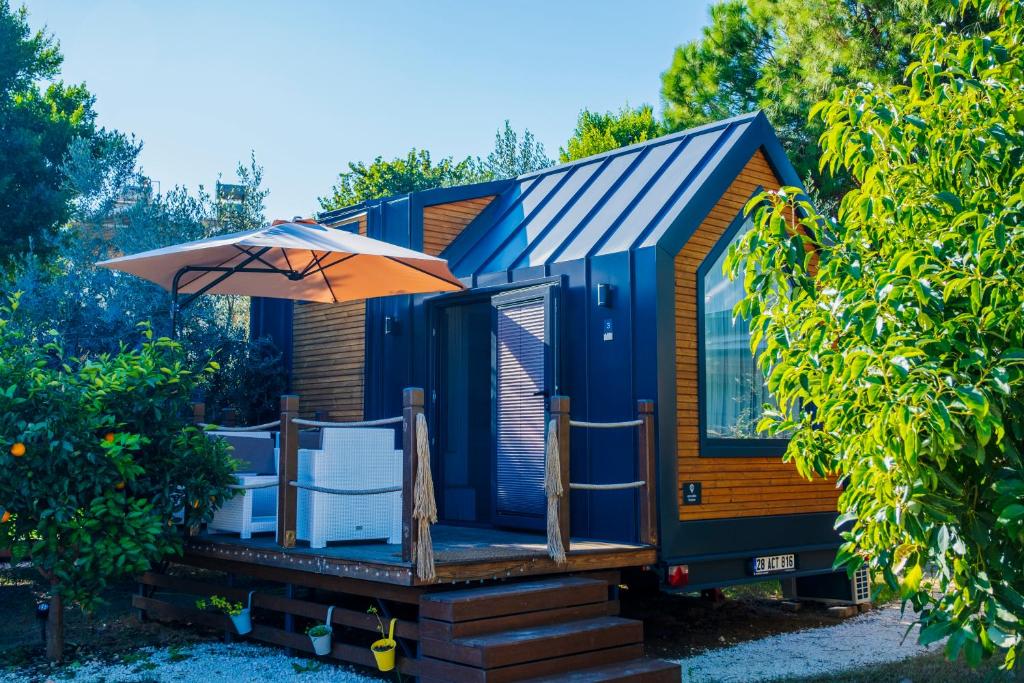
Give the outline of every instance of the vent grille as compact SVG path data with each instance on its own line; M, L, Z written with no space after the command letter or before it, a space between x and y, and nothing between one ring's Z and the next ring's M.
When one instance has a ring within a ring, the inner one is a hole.
M871 597L870 582L870 576L866 565L863 565L854 573L852 590L854 603L858 604L870 602Z

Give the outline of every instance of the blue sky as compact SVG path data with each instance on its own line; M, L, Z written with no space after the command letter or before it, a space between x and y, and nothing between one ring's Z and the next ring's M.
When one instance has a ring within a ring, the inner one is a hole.
M27 0L32 27L46 26L59 38L65 57L64 80L86 83L96 96L100 124L136 134L146 143L141 160L146 173L162 184L213 185L219 171L231 182L236 161L254 152L265 170L270 218L312 213L346 162L400 155L415 145L437 156L485 155L493 146L494 133L507 117L517 129L530 128L554 158L572 130L580 107L603 110L647 102L659 107L660 73L669 65L674 46L697 36L707 20L707 0L654 1L634 4L619 1L403 2L135 2L108 0Z

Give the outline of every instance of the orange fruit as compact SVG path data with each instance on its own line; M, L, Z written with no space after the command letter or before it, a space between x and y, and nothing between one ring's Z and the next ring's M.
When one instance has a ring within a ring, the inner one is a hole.
M15 457L22 457L26 452L26 448L23 442L16 442L11 446L10 451L11 455Z
M115 489L119 491L124 490L125 486L125 482L124 481L120 481L115 485Z
M109 432L104 436L104 440L109 443L113 442L115 438L115 434L113 432Z
M0 523L7 523L11 518L11 514L9 511L5 511L1 517L0 515Z

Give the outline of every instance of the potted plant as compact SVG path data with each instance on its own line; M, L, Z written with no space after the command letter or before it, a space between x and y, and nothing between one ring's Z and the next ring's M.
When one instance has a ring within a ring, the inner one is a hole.
M212 608L229 616L238 634L245 635L252 631L251 616L252 595L256 591L250 591L248 598L248 606L243 606L242 602L232 602L222 596L212 595L209 600L203 599L196 600L196 607L202 610Z
M333 630L331 626L334 606L330 606L328 610L325 623L312 626L307 629L306 633L310 638L315 654L321 656L326 655L330 653Z
M394 633L396 618L391 618L389 631L385 633L385 628L378 611L374 606L368 608L367 613L375 616L378 624L378 630L382 637L376 641L371 645L371 650L375 658L379 671L384 672L393 670L395 666L395 652L397 644L394 638Z

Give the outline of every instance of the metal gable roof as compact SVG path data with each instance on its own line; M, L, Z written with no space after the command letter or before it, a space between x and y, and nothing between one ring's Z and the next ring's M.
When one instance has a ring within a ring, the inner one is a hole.
M675 242L680 223L693 218L692 213L711 210L695 199L721 194L757 148L763 146L787 184L799 184L770 126L762 113L754 113L699 127L518 177L459 235L443 254L458 277L543 265L660 244L664 240Z

